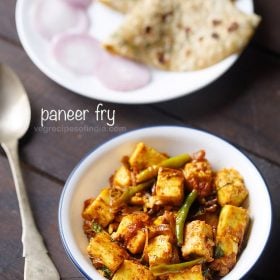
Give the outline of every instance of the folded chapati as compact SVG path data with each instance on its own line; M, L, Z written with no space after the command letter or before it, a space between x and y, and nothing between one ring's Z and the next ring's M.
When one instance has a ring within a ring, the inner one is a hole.
M123 23L120 27L108 40L104 42L104 47L110 52L136 60L163 70L178 71L196 70L208 67L222 60L231 54L240 52L248 43L260 21L260 17L254 14L247 14L239 10L232 1L228 0L142 0L128 13Z
M137 3L141 1L142 0L98 0L102 3L114 9L123 13L126 13L132 9Z
M120 12L125 13L129 12L131 9L135 7L135 5L141 1L143 0L98 0L102 3ZM233 1L235 0L230 0Z

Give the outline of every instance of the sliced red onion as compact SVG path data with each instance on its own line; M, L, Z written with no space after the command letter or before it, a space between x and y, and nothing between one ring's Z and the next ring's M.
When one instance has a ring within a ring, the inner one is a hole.
M146 85L150 82L151 78L151 74L148 68L143 65L137 63L121 57L110 55L109 53L99 66L96 72L96 76L100 81L103 85L110 89L118 91L129 91L144 87Z
M62 0L73 6L74 7L80 8L83 9L87 9L89 5L94 1L92 0Z
M100 64L102 60L103 54L99 45L99 42L89 35L83 34L64 34L56 37L52 45L52 51L55 58L57 62L66 68L75 73L81 75L89 75L93 74Z
M50 40L56 35L64 32L69 31L77 33L81 33L87 31L89 24L89 19L87 13L83 10L72 6L61 0L42 0L37 2L36 3L34 9L33 22L34 26L43 37Z

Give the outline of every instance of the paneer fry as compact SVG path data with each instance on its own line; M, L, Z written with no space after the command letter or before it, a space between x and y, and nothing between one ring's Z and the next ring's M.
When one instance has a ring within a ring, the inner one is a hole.
M218 224L216 240L218 241L224 236L228 235L232 237L238 244L240 246L243 240L244 235L249 221L249 217L248 210L244 208L230 205L225 205L222 209L220 215Z
M147 248L147 253L150 267L161 264L167 264L171 262L173 250L172 249L172 245L170 241L168 236L164 235L160 235L152 239Z
M102 190L102 191L96 199L88 206L87 206L82 215L84 219L89 220L93 220L95 221L103 227L106 227L114 218L114 213L111 211L110 206L110 192L108 188L106 188Z
M133 254L141 253L143 251L145 243L145 235L143 231L141 230L148 222L150 218L147 214L142 212L137 212L139 213L130 214L126 216L123 217L116 232L112 237L117 240L123 240L125 244L127 249Z
M214 183L217 193L219 205L223 206L227 204L236 206L240 206L246 198L248 196L248 192L245 186L244 181L240 174L237 170L233 169L223 169L218 172L217 173L214 182Z
M133 170L141 171L142 170L149 167L149 166L156 165L166 159L167 159L167 156L161 153L154 149L154 148L150 147L142 142L141 142L137 144L137 145L131 156L129 158L129 163L131 166Z
M157 179L155 191L156 199L160 205L179 205L182 203L184 196L184 178L182 172L179 170L168 168L161 168L163 167L159 168Z
M125 166L123 164L122 166L118 168L113 177L113 185L119 186L124 188L132 185L131 174L130 170Z
M186 164L184 168L184 173L187 184L186 184L190 191L195 189L200 197L205 197L211 194L213 188L212 186L213 176L213 172L210 164L206 158L205 160L205 152L200 150L199 157L195 159L189 163Z
M243 208L230 205L225 205L222 209L220 214L216 238L216 258L210 267L214 270L217 270L221 276L226 275L232 268L236 264L237 255L241 247L243 241L244 235L248 225L249 219L248 210Z
M103 231L98 233L90 239L89 244L87 248L87 251L94 264L99 268L105 267L109 269L113 274L117 270L127 256L127 252L116 243L112 241L109 234Z
M125 260L122 265L113 277L113 280L127 280L131 279L136 280L155 280L155 278L148 268L138 263L129 260Z
M203 221L196 220L187 224L185 228L185 234L184 243L182 247L182 255L187 259L192 255L199 257L203 257L207 262L213 261L213 250L214 244L212 227Z
M248 210L240 206L248 195L243 179L236 169L223 169L219 171L213 170L203 149L190 156L187 152L173 157L169 157L140 141L130 156L124 155L121 165L109 179L109 187L103 189L95 199L87 199L84 204L83 216L84 220L83 228L89 242L87 249L88 255L96 269L103 276L111 280L217 280L228 273L234 266L243 247L243 241L249 220Z

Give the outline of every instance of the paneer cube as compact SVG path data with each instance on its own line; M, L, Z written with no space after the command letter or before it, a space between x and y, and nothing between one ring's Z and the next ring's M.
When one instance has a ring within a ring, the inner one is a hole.
M142 230L138 230L135 236L134 236L128 241L127 245L127 249L133 254L138 254L142 252L143 252L144 247L146 239L146 235Z
M130 170L125 166L123 165L119 168L118 168L113 177L113 185L116 185L122 187L126 187L131 186L132 182L131 181L131 177Z
M104 265L106 267L113 273L117 270L127 256L127 252L116 243L112 241L111 240L109 233L108 235L105 231L101 231L103 232L98 233L93 237L90 240L89 244L87 248L87 251L89 255L92 259L93 263L97 262L96 263Z
M199 159L195 159L185 165L184 170L184 174L187 188L191 191L194 189L196 189L201 197L209 196L212 192L212 188L213 174L211 166L208 160L204 158L206 152L202 151L202 155Z
M168 168L161 168L163 167L159 168L158 176L156 184L155 193L156 199L159 204L166 205L179 205L182 203L184 196L184 177L182 171L174 169Z
M135 228L136 227L139 229L141 229L144 224L147 223L150 218L149 215L143 212L134 212L136 213L129 214L123 217L120 223L116 233L115 236L117 238L125 238L126 235L130 235L131 233L131 228L133 227Z
M235 264L237 260L238 250L239 252L238 243L231 236L227 235L219 238L219 240L216 246L215 253L215 259L211 264L211 268L214 270L218 271L220 276L224 276L225 275L230 271Z
M146 201L147 203L148 197L148 196L144 194L138 193L132 197L129 202L129 204L141 206L145 205Z
M191 255L202 257L204 257L208 262L212 261L214 243L213 238L213 234L212 227L204 222L206 221L195 220L187 224L185 228L185 235L184 242L182 248L182 255L187 258Z
M158 226L162 224L164 224L165 218L162 214L161 216L156 217L153 222L154 225Z
M113 280L131 280L129 279L138 280L155 280L155 278L148 268L142 265L129 260L125 260L122 265L114 275L112 279Z
M237 256L244 237L245 232L247 228L249 220L248 210L243 208L230 205L225 205L222 209L220 214L219 221L217 229L216 242L216 257L215 261L211 265L211 269L218 271L220 276L226 275L231 269L235 265Z
M109 202L110 196L110 192L108 188L104 188L101 192L97 198L84 210L83 214L83 218L87 220L94 220L103 227L105 227L113 220L115 216L112 212L110 208Z
M248 210L244 208L230 205L225 205L222 209L220 213L218 225L217 229L217 233L216 238L218 242L220 238L221 238L227 235L231 236L237 243L238 241L239 246L241 245L249 220Z
M159 152L153 148L146 145L142 142L138 143L135 149L129 159L129 162L131 166L134 170L140 171L150 166L159 164L161 162L166 159L167 159L167 156Z
M123 241L123 240L127 241L128 239L127 245L127 249L133 254L141 253L143 250L145 244L145 240L146 238L145 233L141 230L149 220L149 216L145 213L141 212L137 213L133 213L123 217L121 221L115 234L112 235L113 238L117 240Z
M200 265L196 265L192 267L181 272L176 273L168 275L168 280L204 280L204 277L202 271L202 266Z
M215 271L217 271L220 276L224 276L229 273L229 271L233 268L237 261L238 250L238 242L236 242L233 238L228 235L221 237L220 238L216 246L215 254L215 258L213 262L211 263L210 268Z
M222 206L228 204L236 206L240 206L246 198L248 195L248 191L245 186L244 181L242 177L238 171L234 169L223 169L218 172L217 173L214 182L215 187L217 192L218 200L219 204Z
M175 225L176 221L176 219L177 211L169 211L165 210L163 214L163 215L158 216L153 219L153 225L158 226L162 225L163 224L167 224L171 226L172 227L171 225Z
M171 260L173 255L172 245L170 241L168 236L164 235L159 235L155 237L149 242L147 249L147 254L150 266L153 266L161 264L166 264L170 263Z

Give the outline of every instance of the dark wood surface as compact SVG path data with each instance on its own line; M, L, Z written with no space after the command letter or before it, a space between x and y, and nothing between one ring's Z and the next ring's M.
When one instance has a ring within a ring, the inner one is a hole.
M125 131L152 125L175 124L204 129L224 138L236 145L251 158L264 176L271 194L274 212L272 234L266 249L260 260L245 279L278 279L280 274L278 262L280 258L280 215L279 211L280 203L279 177L280 173L280 84L279 5L274 1L264 1L258 0L255 7L264 18L263 23L255 39L232 68L216 82L194 94L175 100L158 104L134 106L112 104L103 102L105 108L116 110L116 126ZM20 152L24 176L36 222L43 236L49 251L60 273L62 279L77 279L82 277L76 270L66 256L59 237L57 222L57 212L59 197L66 179L73 168L84 154L95 147L123 132L113 132L83 133L79 132L57 133L53 132L43 133L35 130L40 124L40 108L53 109L88 109L95 108L99 102L76 95L59 86L42 74L30 60L21 46L16 31L14 16L15 0L0 0L0 62L8 64L18 73L28 92L32 108L32 123L27 134L20 143ZM0 215L1 219L0 230L0 279L23 279L23 268L22 247L20 239L21 233L21 225L16 197L9 167L4 153L0 149ZM61 125L73 127L90 126L95 127L105 125L89 117L85 122L55 123L56 128Z

